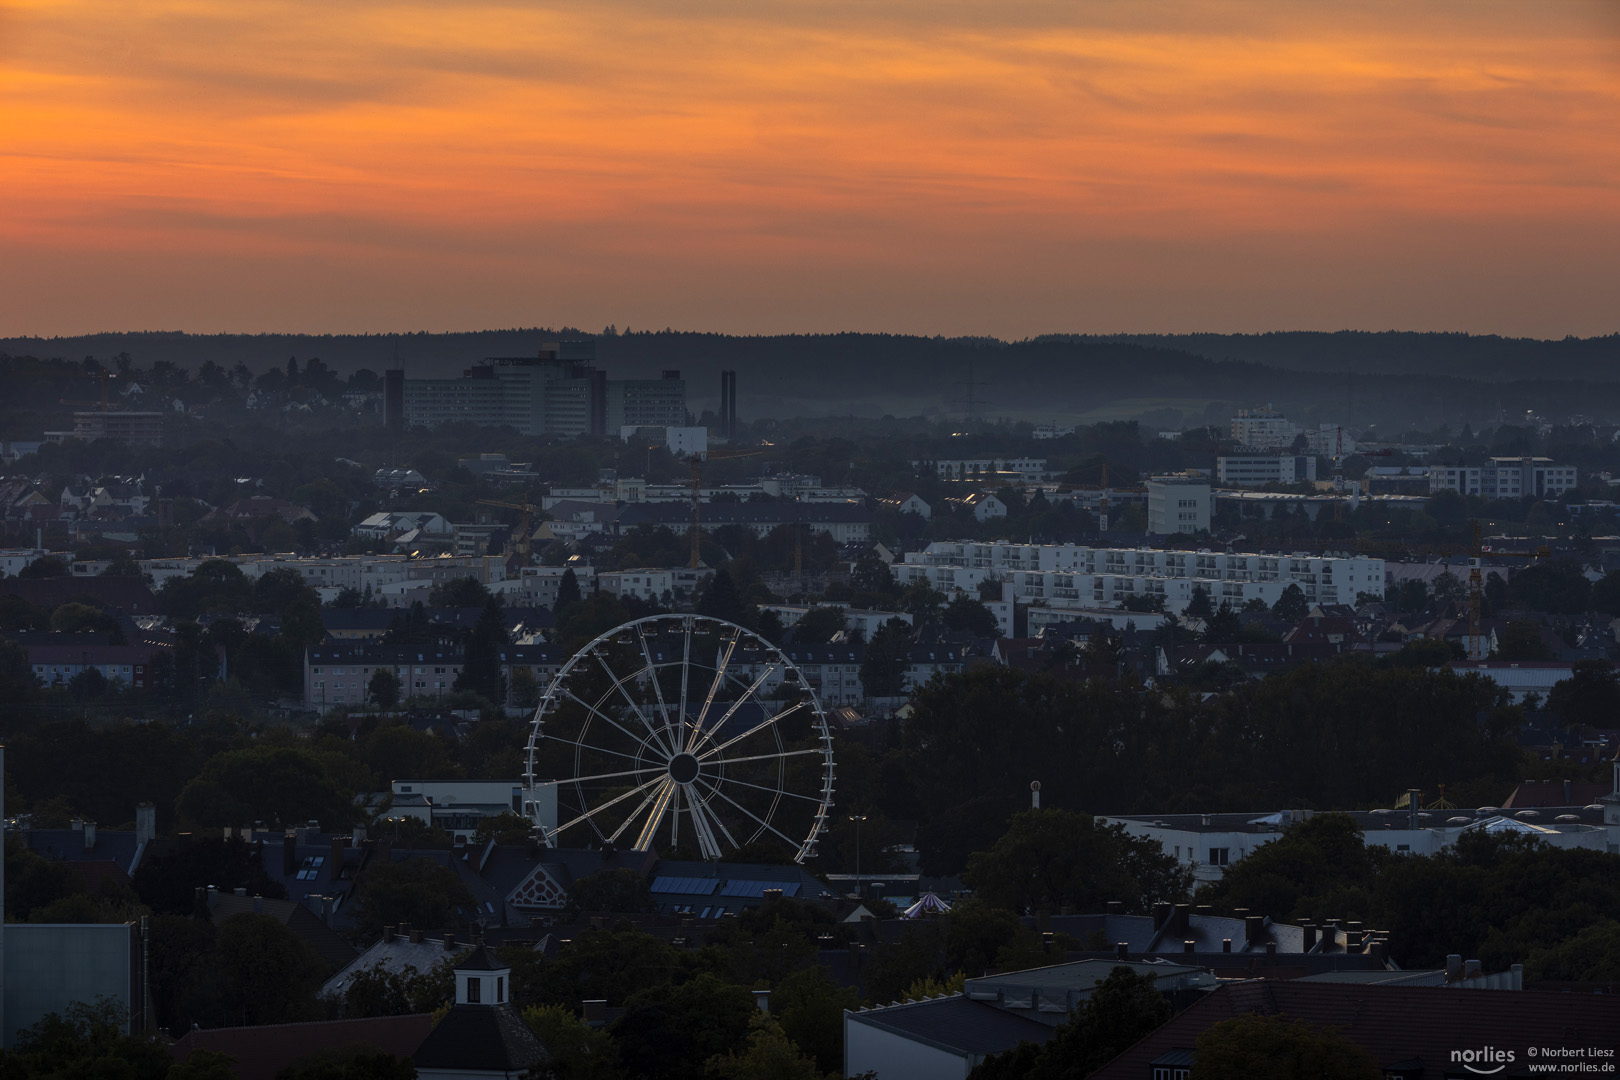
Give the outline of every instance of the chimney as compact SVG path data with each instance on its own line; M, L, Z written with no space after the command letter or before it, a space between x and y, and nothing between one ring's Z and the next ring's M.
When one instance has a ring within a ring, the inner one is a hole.
M1388 943L1381 939L1377 939L1370 942L1368 946L1368 953L1381 965L1387 964Z
M1568 806L1573 805L1572 784L1571 780L1565 779L1562 784L1563 792L1563 805Z
M300 867L300 863L297 855L298 833L293 829L287 829L284 834L282 875L289 878L294 877Z
M255 895L253 898L253 908L255 914L263 914L263 897L259 895Z
M1154 930L1162 929L1167 923L1173 910L1172 905L1166 902L1156 902L1152 908Z
M757 1007L762 1013L770 1014L770 998L771 990L753 990L754 999Z
M136 821L135 837L137 845L154 841L156 836L155 805L149 801L137 804L135 821Z
M1175 933L1185 936L1189 932L1190 924L1191 905L1184 903L1174 905Z
M87 852L95 848L97 827L96 822L92 821L85 821L83 827L83 847Z
M443 935L443 948L446 952L456 950L456 937L454 933L446 931Z
M587 1026L599 1027L606 1023L606 1012L607 1002L603 999L582 1000L583 1020Z
M783 890L779 888L761 890L762 903L769 903L773 901L780 901L783 897Z
M1259 943L1265 929L1264 925L1265 921L1264 916L1250 915L1244 918L1245 928L1245 940L1251 946Z
M395 926L386 924L383 928L382 939L384 943L391 943L395 940L396 932Z
M1265 951L1267 956L1274 959L1277 953L1277 942L1268 940L1265 944Z
M1246 920L1249 914L1249 909L1245 907L1232 908L1232 917L1241 920Z
M331 838L328 865L331 881L335 882L340 879L344 865L344 853L349 843L349 836L339 836Z
M1212 915L1212 909L1211 905L1205 904L1195 905L1193 910L1193 914L1202 917L1208 917Z
M412 929L409 934L409 941L413 944L419 944L423 943L424 937L424 932L419 929Z
M248 895L246 887L237 887L233 889L233 894L239 897L245 897Z
M1301 927L1303 935L1302 951L1308 953L1312 951L1315 947L1317 942L1317 929L1315 925L1311 923L1304 923Z
M1471 959L1464 962L1464 968L1463 977L1466 979L1478 978L1482 973L1482 966L1480 961L1476 959Z
M1046 931L1041 934L1043 952L1047 953L1051 953L1053 949L1055 939L1055 935L1051 931Z
M82 831L84 821L80 818L72 818L70 821L70 829L73 831Z
M1124 942L1117 942L1115 948L1115 959L1122 962L1128 959L1128 943Z
M1463 970L1463 960L1461 954L1447 954L1445 968L1447 982L1454 982L1462 978Z
M363 824L354 826L351 839L352 846L358 849L362 847L366 839L366 828Z
M1189 939L1183 940L1183 952L1189 954L1194 953L1196 944L1195 940Z
M1232 939L1226 938L1222 940L1222 953L1232 953Z
M1124 912L1124 905L1122 901L1112 900L1106 903L1106 913L1109 915L1122 915Z

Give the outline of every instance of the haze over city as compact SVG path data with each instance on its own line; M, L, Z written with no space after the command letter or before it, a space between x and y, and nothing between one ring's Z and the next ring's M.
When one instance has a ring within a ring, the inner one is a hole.
M1620 13L1607 1L1296 5L1280 3L664 3L150 2L8 0L0 6L0 136L4 141L0 334L47 336L109 330L369 332L561 325L754 333L852 330L1020 338L1040 333L1399 329L1558 337L1612 332L1620 226Z

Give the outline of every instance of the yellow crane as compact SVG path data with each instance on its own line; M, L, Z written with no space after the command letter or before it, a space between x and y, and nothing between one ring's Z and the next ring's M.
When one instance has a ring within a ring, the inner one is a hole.
M60 404L84 408L95 408L102 412L110 411L109 386L110 379L116 377L104 368L95 373L100 385L100 398L99 402L76 401L65 398L61 399Z
M535 514L542 513L542 508L530 503L519 504L494 500L478 500L478 505L500 507L523 512L511 543L512 552L519 565L529 565Z
M763 449L697 452L689 456L691 500L692 509L691 542L689 568L696 569L701 565L701 500L702 466L707 461L727 460L757 456L764 453Z

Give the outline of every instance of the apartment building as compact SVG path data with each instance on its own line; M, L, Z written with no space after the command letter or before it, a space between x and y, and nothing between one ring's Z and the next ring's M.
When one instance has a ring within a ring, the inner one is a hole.
M1230 422L1231 439L1241 447L1262 451L1290 446L1299 434L1299 427L1268 405L1257 409L1240 409L1238 413Z
M1216 480L1221 486L1242 487L1262 486L1268 484L1291 484L1307 481L1315 482L1317 475L1315 455L1291 455L1241 455L1221 456L1217 458Z
M1192 534L1209 531L1211 518L1211 487L1206 477L1190 475L1152 477L1147 483L1148 532L1153 535Z
M1047 459L1027 458L982 458L978 459L955 459L932 461L913 461L912 466L919 473L933 472L939 480L968 480L1003 473L1013 473L1026 482L1039 482L1047 477Z
M940 541L919 552L911 552L891 568L899 585L921 582L947 594L976 593L985 580L1002 584L1003 599L1056 608L1118 607L1129 597L1159 597L1171 613L1181 613L1201 586L1217 605L1224 601L1238 607L1255 598L1273 605L1289 585L1298 584L1310 603L1353 603L1360 592L1383 594L1384 560L1362 556L1346 558L1308 555L1249 554L1121 548L1094 548L1075 545L1029 545Z
M400 681L402 699L414 697L441 697L451 692L465 658L461 649L428 645L387 644L370 640L331 641L305 651L303 700L305 707L324 713L338 706L361 706L367 703L369 681L377 670L391 670ZM560 649L549 645L512 645L503 647L499 661L508 686L508 707L515 704L510 698L513 676L524 671L543 691L569 657Z
M1450 491L1492 499L1542 498L1559 495L1578 486L1578 469L1573 466L1558 466L1546 457L1492 457L1485 466L1473 467L1433 465L1429 467L1430 492Z
M679 370L664 370L657 380L612 380L607 383L607 407L606 419L608 430L617 431L625 427L679 428L687 425L686 386Z

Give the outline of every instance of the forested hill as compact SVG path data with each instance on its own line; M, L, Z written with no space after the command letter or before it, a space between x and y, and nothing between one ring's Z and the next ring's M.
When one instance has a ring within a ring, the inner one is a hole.
M738 370L740 407L751 416L963 414L970 371L980 416L1081 422L1132 417L1169 427L1225 420L1235 406L1273 403L1303 422L1424 426L1488 422L1529 408L1551 416L1620 414L1620 337L1552 342L1436 334L1276 334L1253 336L1048 337L1009 343L992 339L850 334L750 337L663 331L598 336L598 360L612 378L653 377L664 368L681 370L695 412L715 404L720 369ZM542 342L581 334L579 330L538 328L442 334L362 335L190 335L179 333L102 334L60 339L0 339L0 355L108 362L126 352L141 369L162 360L193 371L209 360L230 370L240 363L255 371L317 356L338 372L401 366L413 377L454 376L466 365L493 356L531 355ZM1383 372L1376 380L1352 378L1361 372Z
M1602 337L1553 340L1445 333L1339 331L1335 332L1277 332L1254 334L1113 335L1104 336L1054 335L1039 340L1082 342L1124 342L1182 350L1214 360L1236 360L1299 371L1448 375L1501 382L1536 378L1593 381L1620 381L1620 333Z

